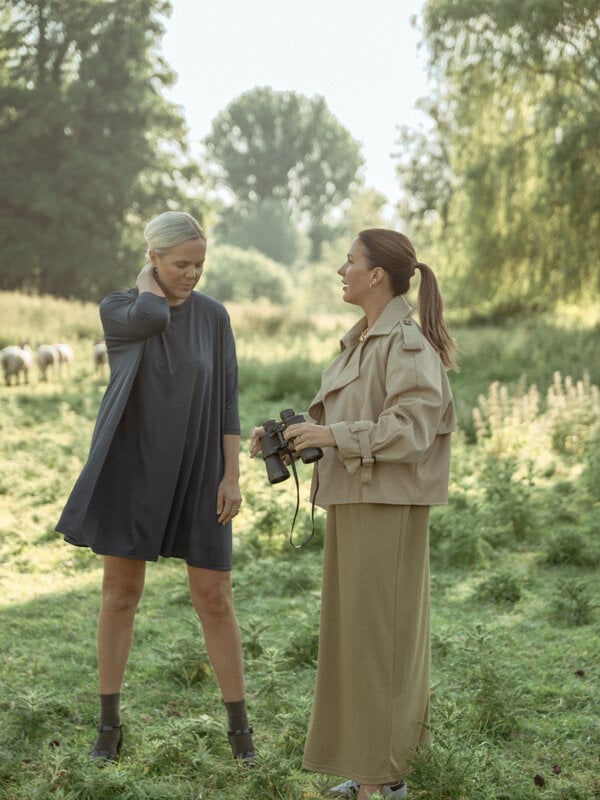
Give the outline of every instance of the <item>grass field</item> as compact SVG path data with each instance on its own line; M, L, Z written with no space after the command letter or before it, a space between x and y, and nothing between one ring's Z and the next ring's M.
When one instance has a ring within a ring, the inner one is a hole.
M242 456L243 509L236 526L235 597L244 640L249 707L260 753L259 765L251 771L231 763L219 693L187 594L183 565L166 559L148 568L147 586L137 618L134 646L123 691L125 732L124 754L118 766L100 770L87 758L97 720L95 633L101 571L98 557L63 543L53 527L84 458L107 377L94 372L90 347L100 332L96 307L48 299L0 293L0 347L21 340L72 343L76 357L70 371L41 383L34 372L29 386L0 387L0 798L80 800L128 799L309 800L326 797L332 779L303 772L300 765L315 673L323 516L318 512L316 537L305 549L293 550L286 541L296 499L291 482L269 487L262 464ZM509 320L503 326L454 329L463 351L460 373L451 376L462 428L455 438L449 506L434 510L431 527L433 628L432 746L416 754L408 797L426 800L592 800L600 797L600 585L600 406L599 311L570 309L532 321ZM322 367L330 360L353 315L296 317L275 308L231 307L239 351L243 432L288 405L302 411L317 389ZM303 467L299 539L309 531L308 468Z

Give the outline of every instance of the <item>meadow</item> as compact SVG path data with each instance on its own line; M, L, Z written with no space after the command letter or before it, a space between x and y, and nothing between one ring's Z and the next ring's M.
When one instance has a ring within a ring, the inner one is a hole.
M119 764L100 769L87 758L97 721L95 630L101 572L100 558L64 543L53 527L85 457L107 375L94 371L90 349L100 330L96 306L0 292L0 347L20 341L71 343L76 354L72 368L41 383L34 371L27 386L0 386L0 797L12 800L203 800L314 800L326 798L334 779L304 772L300 766L315 674L324 514L317 511L315 538L299 550L287 543L296 499L292 481L270 487L262 464L245 456L251 427L288 406L303 411L318 387L321 371L337 351L338 339L357 316L295 313L272 306L230 305L240 364L243 508L235 527L234 592L244 641L249 709L259 751L258 765L250 770L231 762L219 692L188 597L183 564L169 559L150 565L123 694L126 743ZM461 371L451 376L461 426L454 439L449 505L433 510L431 529L432 595L432 745L415 754L408 797L423 800L589 800L600 797L600 585L597 577L600 564L600 308L566 308L532 319L511 319L495 325L456 323L452 328L461 348ZM309 468L301 465L301 508L294 536L300 540L310 532Z

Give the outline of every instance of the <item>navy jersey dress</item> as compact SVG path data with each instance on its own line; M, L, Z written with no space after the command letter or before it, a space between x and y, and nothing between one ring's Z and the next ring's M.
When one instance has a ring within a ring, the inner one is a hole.
M87 461L56 526L70 544L89 547L96 553L152 561L161 556L182 558L192 566L222 570L231 569L231 523L222 526L217 520L217 487L223 475L222 435L239 433L237 366L234 341L227 312L220 303L196 291L182 304L170 307L164 298L134 289L111 294L101 302L100 311L108 349L111 377L100 408Z

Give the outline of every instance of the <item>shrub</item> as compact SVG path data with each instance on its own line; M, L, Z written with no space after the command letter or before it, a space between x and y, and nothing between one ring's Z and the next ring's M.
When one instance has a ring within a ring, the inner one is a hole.
M477 688L475 697L474 710L475 714L474 721L476 728L482 732L505 737L511 735L517 724L517 711L519 703L519 691L515 686L511 664L504 658L496 637L483 626L478 625L470 635L470 650L475 659L473 671L473 680Z
M487 601L499 604L512 605L516 604L522 597L522 578L507 568L504 568L488 575L478 586L475 592L475 596L477 600Z
M222 245L213 247L209 254L210 260L200 288L207 294L223 302L230 301L238 302L268 300L277 305L281 305L289 301L291 290L291 280L284 266L256 251L248 251L229 245Z
M255 249L281 264L291 265L298 259L304 244L304 250L308 250L308 243L304 242L301 234L291 218L289 209L284 202L275 198L267 198L263 200L246 204L235 209L231 209L226 212L217 230L218 242L246 249Z
M591 429L584 455L584 468L582 474L582 484L594 502L600 501L600 423Z
M486 563L491 550L489 544L481 535L473 506L465 505L461 496L451 496L447 507L433 509L430 521L430 532L432 557L444 566L461 567L481 566Z
M320 384L321 374L321 367L306 358L300 356L269 364L262 364L256 361L243 360L239 367L240 390L245 393L255 393L262 401L279 402L287 407L292 400L299 397L303 399L302 406L294 409L299 413L306 411L306 406L315 395Z
M588 582L575 578L571 578L560 581L555 592L550 605L551 617L558 622L568 627L576 627L590 624L593 620L597 605L594 601Z
M478 513L480 524L487 540L493 545L513 541L522 541L533 528L533 523L530 487L516 475L520 466L515 458L505 458L489 455L484 460L480 474L480 484L483 489L483 496L479 502Z
M542 556L542 563L553 566L570 565L584 567L597 566L600 562L600 550L597 543L592 539L585 536L578 528L566 528L554 534L546 543Z
M412 767L410 776L411 794L415 788L418 797L420 788L426 790L425 796L434 800L447 800L447 798L469 798L482 797L477 788L486 772L490 761L490 754L486 742L470 727L466 718L466 709L460 709L452 702L446 702L435 709L436 722L430 726L432 730L432 743L421 747L411 763Z
M516 459L528 471L542 475L551 474L555 467L552 461L552 455L559 456L568 463L577 465L581 459L592 426L600 420L600 397L598 387L591 384L587 374L580 381L574 381L569 375L564 378L556 371L553 382L547 393L545 407L542 398L534 384L526 390L523 378L513 397L507 388L498 382L492 383L486 396L480 394L478 406L473 413L478 445L486 452L497 457Z

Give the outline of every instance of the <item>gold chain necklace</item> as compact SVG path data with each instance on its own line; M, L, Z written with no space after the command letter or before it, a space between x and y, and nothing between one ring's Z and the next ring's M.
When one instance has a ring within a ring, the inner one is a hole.
M364 342L369 331L369 327L368 327L364 329L359 336L359 342Z

